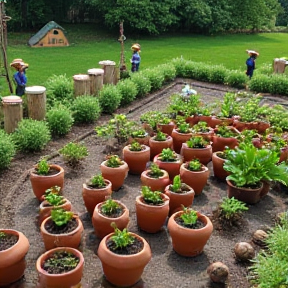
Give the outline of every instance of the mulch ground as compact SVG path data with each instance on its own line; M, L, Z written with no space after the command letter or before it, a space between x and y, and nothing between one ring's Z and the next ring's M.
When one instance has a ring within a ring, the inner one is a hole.
M218 181L213 175L212 162L207 165L211 173L209 179L202 193L194 199L193 208L209 216L214 224L214 230L202 254L196 257L190 258L180 256L173 251L171 240L165 225L161 231L155 234L149 234L139 230L136 223L135 206L135 198L139 195L141 186L140 177L136 175L128 175L122 188L117 192L113 192L112 197L123 202L130 209L130 221L128 230L139 234L147 240L152 250L152 259L145 269L141 281L133 287L158 288L192 287L197 288L217 287L246 288L250 287L247 277L249 263L242 263L235 260L233 249L236 243L242 241L251 242L253 233L258 229L268 230L274 224L275 214L288 209L288 194L277 186L271 190L260 202L254 205L249 205L249 210L245 213L240 225L226 229L219 224L213 215L221 199L227 195L226 188L226 183ZM52 140L49 144L41 153L27 154L18 154L13 161L11 167L0 175L0 227L15 229L24 233L30 242L30 248L26 257L27 263L25 277L10 287L35 287L38 277L35 267L36 259L45 251L37 222L39 203L33 194L29 178L29 172L42 155L50 155L50 162L62 166L65 170L65 183L63 195L72 202L74 212L78 213L84 225L84 231L80 249L83 253L85 260L84 276L81 283L83 288L113 287L104 279L100 261L97 256L97 249L100 241L95 237L91 219L86 211L82 197L82 184L93 175L100 172L100 164L105 157L106 142L95 135L93 128L110 119L107 115L101 117L96 123L84 126L74 126L71 132L65 137ZM174 83L166 87L157 93L149 95L126 108L120 109L116 113L125 113L130 119L139 120L140 115L147 111L154 110L163 110L169 101L169 96L180 91L183 87L183 79L178 79ZM72 169L65 164L57 151L67 143L74 140L82 141L87 147L89 151L89 155L82 163L80 167ZM211 102L222 99L223 95L229 90L227 87L187 80L202 96L202 100ZM210 263L220 261L229 266L230 274L228 282L224 285L211 284L206 270ZM263 102L286 104L285 98L265 95ZM253 244L257 251L260 249Z

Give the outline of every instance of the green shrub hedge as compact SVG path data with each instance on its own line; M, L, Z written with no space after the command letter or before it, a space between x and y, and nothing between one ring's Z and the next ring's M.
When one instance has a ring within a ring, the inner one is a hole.
M0 130L0 171L6 169L10 164L16 152L15 145L12 139L11 135L7 134L4 130Z

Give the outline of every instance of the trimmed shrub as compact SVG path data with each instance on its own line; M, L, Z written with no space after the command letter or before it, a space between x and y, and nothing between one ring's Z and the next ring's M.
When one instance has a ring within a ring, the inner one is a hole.
M271 77L266 75L258 74L260 75L254 75L251 79L248 84L251 91L258 92L269 93L271 88Z
M209 82L219 84L224 84L226 76L227 77L229 73L229 72L224 66L220 65L213 65L209 67L209 71L208 78Z
M136 97L138 90L137 92L137 87L135 83L129 79L124 79L117 83L116 88L120 91L121 97L121 101L120 105L123 106L124 106L131 103Z
M18 150L32 152L37 151L41 151L50 140L51 136L47 123L43 121L39 121L31 119L23 119L18 123L18 127L12 135L12 136Z
M98 98L97 98L93 96L78 96L73 102L72 107L71 105L72 115L76 123L92 123L98 119L100 115L101 111L100 103L99 102Z
M196 68L195 72L195 76L194 79L205 82L209 82L210 66L206 64L202 63L195 63L195 68Z
M176 71L176 75L179 77L186 77L185 72L185 66L188 61L184 60L181 56L181 58L176 58L172 59L171 63L174 65Z
M187 61L184 65L184 69L183 73L184 77L188 78L197 79L198 77L198 70L201 63L199 63L191 61Z
M232 87L241 89L245 88L246 84L248 80L248 78L246 74L242 71L234 70L230 70L227 74L224 81L226 85L228 85Z
M136 84L138 93L137 92L136 98L139 98L144 96L150 92L151 90L151 83L149 79L144 75L143 74L142 72L137 72L139 73L133 73L131 76L131 80Z
M74 121L71 111L69 109L62 105L61 105L57 107L54 107L46 113L46 120L48 124L48 126L52 135L59 136L65 135L70 131Z
M110 84L106 84L102 89L99 94L99 101L101 109L104 113L111 114L118 108L121 102L121 94L119 90L114 85Z
M5 169L8 168L12 160L16 153L15 145L12 139L11 135L7 134L4 130L0 130L0 171Z
M269 91L271 94L288 95L288 77L282 74L273 74L272 76L271 74L270 83Z
M156 67L157 68L152 69L148 69L143 71L142 74L143 76L148 78L151 84L151 90L149 91L155 91L160 89L161 88L164 81L164 75L162 70Z
M261 65L259 68L257 64L257 69L254 70L253 77L256 75L261 74L267 75L271 75L273 73L273 69L272 64L269 64L265 63Z
M174 80L176 76L176 70L173 64L171 63L166 63L168 64L164 64L157 66L157 69L160 69L162 72L164 76L164 81L166 82L170 82Z

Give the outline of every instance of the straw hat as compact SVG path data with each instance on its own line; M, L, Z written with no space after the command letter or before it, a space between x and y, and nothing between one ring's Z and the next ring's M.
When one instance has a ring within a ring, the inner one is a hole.
M22 66L20 65L24 64L23 60L19 58L15 59L11 62L13 63L9 63L11 64L9 65L17 70Z
M247 53L251 56L255 55L258 56L259 56L259 53L253 50L246 50Z
M140 52L141 47L140 44L136 43L134 44L133 44L131 48L132 50Z

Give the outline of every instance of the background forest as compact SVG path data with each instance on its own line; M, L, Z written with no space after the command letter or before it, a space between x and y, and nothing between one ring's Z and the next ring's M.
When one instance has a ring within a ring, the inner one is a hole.
M282 0L174 0L105 0L59 0L55 1L47 0L6 0L6 14L13 18L9 23L9 31L15 31L36 30L40 28L49 21L53 20L59 23L68 22L74 23L95 22L112 29L118 28L120 20L125 22L125 31L129 33L140 34L156 34L178 32L190 32L204 34L248 32L265 31L275 30L276 26L287 26L288 22L288 0Z

